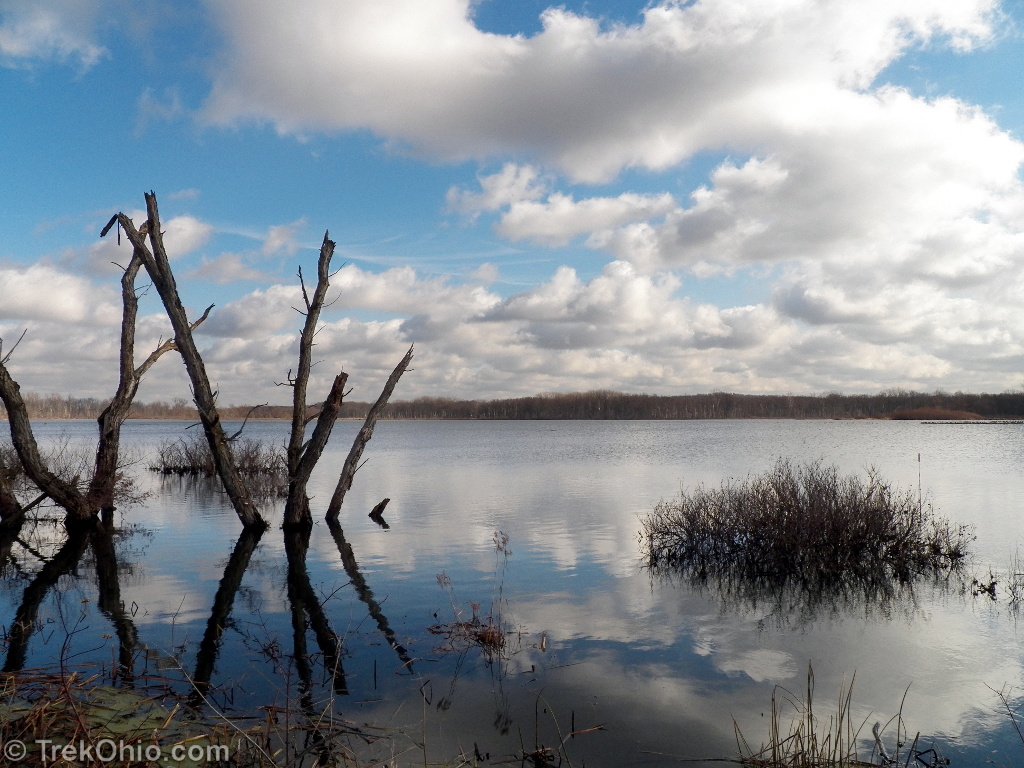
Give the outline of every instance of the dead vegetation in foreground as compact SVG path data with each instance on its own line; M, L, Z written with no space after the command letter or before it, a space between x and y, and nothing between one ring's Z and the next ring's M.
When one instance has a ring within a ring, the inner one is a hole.
M421 723L407 728L351 722L339 716L333 695L315 703L306 696L259 708L259 712L245 717L221 712L204 699L203 714L190 706L176 688L180 683L157 674L136 678L133 687L114 686L101 672L87 676L64 670L35 669L0 675L0 744L5 764L39 768L54 766L89 768L389 768L420 766L424 768L479 768L485 764L539 768L574 768L566 748L568 740L605 729L601 725L565 732L541 695L537 699L532 747L523 742L518 753L501 756L481 753L477 744L439 758L427 755L434 750ZM539 737L542 704L558 735L553 747L542 743Z
M642 522L641 537L650 569L684 572L702 578L726 576L754 581L819 586L835 582L909 580L922 573L948 572L963 565L972 536L969 529L937 517L918 493L898 490L870 470L866 479L858 476L841 476L836 468L816 462L797 466L781 458L769 472L739 481L726 481L718 488L699 487L671 501L662 501Z
M840 688L835 711L824 718L817 716L814 707L814 668L808 665L806 693L802 698L779 686L772 691L769 741L756 750L751 749L735 721L734 726L741 764L750 768L866 768L870 766L892 768L939 768L950 764L934 747L923 748L919 733L911 739L902 716L902 709L884 725L877 721L871 729L873 740L869 758L861 759L858 746L868 719L858 722L853 719L852 697L854 680ZM893 747L886 749L883 735L890 726L896 727Z
M24 766L58 765L140 767L146 766L261 768L310 768L314 766L366 766L356 755L383 735L333 717L329 708L305 713L290 713L275 707L265 707L259 716L242 720L225 716L210 720L202 719L171 691L170 681L154 676L132 688L108 686L98 673L88 677L64 671L30 670L3 675L0 697L0 738L6 747L4 756Z

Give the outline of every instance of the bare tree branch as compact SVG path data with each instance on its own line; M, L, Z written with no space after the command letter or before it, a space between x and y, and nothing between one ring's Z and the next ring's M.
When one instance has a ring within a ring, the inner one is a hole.
M262 403L264 404L255 405L249 408L244 418L241 426L237 431L226 439L231 443L241 436L246 426L248 421L254 412L260 408L266 407L269 403Z
M93 511L88 508L85 498L78 488L76 483L63 480L49 470L42 458L32 429L26 406L20 392L20 387L10 375L4 362L0 360L0 396L7 411L12 442L26 474L39 489L67 511L70 517L77 520L84 520L90 518Z
M256 508L236 466L216 406L216 393L212 390L203 361L191 333L195 326L189 322L178 292L164 244L155 193L145 194L148 220L137 230L131 219L122 213L116 214L100 234L106 234L115 222L123 229L139 256L160 296L175 334L174 343L184 363L192 384L194 397L215 464L227 494L244 526L266 527L266 523ZM152 250L146 245L146 235Z
M5 365L10 359L17 347L25 337L28 329L26 327L22 332L18 339L7 354L7 355L0 358L0 364ZM0 354L2 354L2 339L0 339Z
M350 489L366 443L371 439L378 417L388 401L402 375L406 371L413 356L413 346L410 347L406 354L393 371L377 400L371 408L362 427L355 438L342 470L337 486L328 507L327 516L328 522L337 520L346 493Z
M312 350L320 314L329 287L330 263L336 244L329 239L329 232L325 232L318 260L317 285L310 300L300 267L298 273L303 299L307 310L299 342L299 359L294 378L288 375L293 387L293 403L291 429L287 451L289 479L289 493L285 509L284 525L311 524L306 487L308 479L326 444L341 406L347 375L343 372L336 375L331 391L318 416L313 435L307 443L305 439L305 427L308 422L307 411L307 391L312 362Z

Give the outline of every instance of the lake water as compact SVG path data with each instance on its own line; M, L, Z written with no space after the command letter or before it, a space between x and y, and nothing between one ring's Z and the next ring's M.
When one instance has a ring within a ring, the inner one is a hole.
M639 518L683 488L769 470L778 457L831 463L848 473L872 467L903 488L922 490L940 515L976 527L971 572L1007 571L1024 535L1024 428L1019 425L964 425L863 421L659 421L655 422L381 422L342 510L341 523L359 569L355 583L326 524L315 525L306 559L309 580L333 632L343 637L344 688L335 707L352 722L381 724L427 744L430 760L477 749L497 762L539 744L556 747L562 734L604 726L565 742L574 766L678 766L679 760L735 756L734 720L752 744L765 739L773 685L799 693L813 664L818 714L831 714L841 685L855 674L853 720L884 723L901 709L906 726L960 765L1024 765L1024 750L994 690L1006 689L1012 706L1023 708L1024 658L1017 613L1000 592L994 601L953 585L918 584L882 601L851 597L824 605L730 594L655 577L642 568ZM140 457L136 472L151 499L118 513L119 597L132 627L136 673L150 666L191 675L241 525L214 486L149 474L144 459L161 440L183 435L183 423L131 421L125 427L126 448ZM219 640L209 696L218 706L235 711L281 702L293 695L295 668L288 567L278 511L248 565ZM28 667L54 664L70 626L73 662L112 665L120 653L117 629L101 610L95 563L88 556L43 599L23 663ZM0 596L0 623L9 628L29 586L61 542L59 526L34 530L35 554L16 544ZM315 518L327 502L357 423L341 421L310 487ZM474 614L500 618L506 644L493 652L437 629ZM40 437L92 443L93 422L44 422L36 426ZM259 421L246 434L284 443L287 424ZM386 496L387 531L366 516ZM509 537L503 553L495 544L496 531ZM398 759L422 765L422 751Z

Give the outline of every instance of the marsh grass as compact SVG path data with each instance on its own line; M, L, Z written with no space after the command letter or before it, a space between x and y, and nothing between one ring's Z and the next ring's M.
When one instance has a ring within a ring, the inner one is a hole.
M403 729L352 723L338 716L332 696L311 706L289 698L283 704L266 706L249 715L225 714L214 709L201 716L173 691L182 683L154 674L135 681L135 688L109 686L101 674L85 676L67 671L35 669L0 677L0 744L18 740L28 746L27 754L15 764L29 768L57 765L74 765L92 768L150 768L157 766L187 768L392 768L427 765L442 768L459 768L480 764L476 757L462 752L441 762L426 760L427 745ZM73 745L77 753L72 759L52 758L57 745ZM91 759L81 759L82 747L89 749Z
M62 434L40 446L44 464L61 479L74 484L85 494L94 470L95 447L73 442L67 434ZM0 471L6 484L24 501L38 495L40 491L25 473L13 444L9 440L0 442ZM130 451L122 451L120 455L114 492L114 500L120 507L142 503L150 495L141 489L131 469L139 462L139 457Z
M254 438L240 437L230 443L239 473L249 482L250 491L256 499L283 498L287 493L287 468L283 447L272 445ZM182 439L163 441L158 447L156 455L149 465L151 471L166 475L201 477L215 477L217 473L212 454L205 436L202 432L194 432Z
M840 688L835 712L822 719L814 711L814 671L809 665L805 698L801 699L786 689L776 686L772 692L769 741L756 750L751 749L735 721L734 726L741 764L755 768L842 768L873 765L858 758L857 742L864 723L854 724L851 705L853 682Z
M849 684L841 684L834 712L822 718L815 711L815 683L813 667L808 665L806 692L802 698L779 686L775 686L772 693L769 740L756 750L751 748L734 720L734 727L741 764L750 768L858 768L870 766L936 768L950 764L935 748L919 749L920 734L910 738L900 710L884 727L877 721L872 728L872 748L865 750L867 759L862 759L858 743L867 741L862 735L869 716L860 721L854 720L852 698L856 674ZM883 731L895 724L894 748L887 750L883 742Z
M699 487L669 502L662 501L642 522L641 538L650 568L682 570L701 578L719 576L771 583L795 582L811 586L853 581L863 583L908 580L924 572L939 572L959 568L969 552L970 530L937 517L918 493L897 490L871 470L866 477L840 475L837 469L817 462L798 466L780 459L769 472L740 481L727 481L718 488Z

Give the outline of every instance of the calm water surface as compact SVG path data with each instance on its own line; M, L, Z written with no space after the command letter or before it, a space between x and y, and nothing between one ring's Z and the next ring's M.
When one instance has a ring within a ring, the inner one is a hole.
M852 597L822 605L727 594L654 578L640 567L639 518L682 488L765 471L780 457L831 462L847 473L876 467L886 479L916 492L919 484L939 514L976 527L974 572L1006 571L1024 535L1024 431L1020 425L931 425L909 422L765 421L650 422L381 422L340 518L364 583L355 584L326 525L315 526L307 558L309 578L335 633L344 637L345 690L336 705L351 721L385 724L426 738L433 758L474 749L500 760L538 742L552 747L568 730L605 726L568 742L573 763L591 766L676 765L679 759L735 755L734 719L752 743L764 739L773 685L801 691L811 663L823 715L855 672L854 720L885 721L901 708L909 729L939 743L955 765L1022 765L1024 752L992 689L1007 689L1015 706L1023 706L1024 652L1013 607L950 586L921 584L885 600ZM128 422L126 447L138 457L138 481L154 493L146 503L118 512L121 599L137 633L136 663L193 673L220 581L239 534L240 523L214 486L158 477L143 468L159 441L183 435L183 423ZM224 708L244 709L283 701L294 694L294 651L283 536L275 524L260 540L235 598L216 657L211 698ZM97 611L96 569L88 557L45 598L27 651L26 666L52 664L71 625L75 661L114 664L119 642L110 621ZM42 563L36 555L16 545L0 594L0 622L7 629ZM499 616L508 641L496 655L430 629L474 614ZM357 423L341 422L312 484L314 517L321 517ZM92 442L93 423L48 422L37 427L44 438ZM247 433L284 443L285 423L251 424ZM34 533L44 557L60 546L59 530ZM366 516L383 497L390 498L385 531ZM508 536L507 555L494 546L498 530Z

